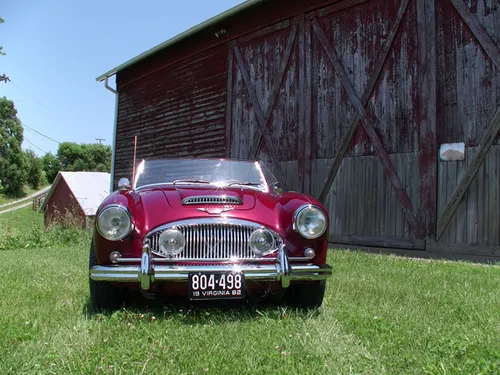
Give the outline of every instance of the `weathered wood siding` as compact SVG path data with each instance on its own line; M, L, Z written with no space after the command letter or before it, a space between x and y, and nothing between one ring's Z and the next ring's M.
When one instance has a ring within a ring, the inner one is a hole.
M225 115L226 103L227 47L213 49L170 66L162 67L148 75L137 76L130 74L121 76L118 84L119 92L115 173L114 179L115 185L119 178L132 175L134 136L138 136L137 149L137 159L149 157L188 156L222 157L226 155L226 130Z
M316 0L308 2L296 0L270 0L254 6L243 14L205 31L118 74L119 105L115 180L131 171L133 136L138 135L138 157L184 155L263 159L289 189L310 193L326 203L331 216L330 240L343 243L420 248L431 242L497 246L499 213L498 190L500 103L500 7L497 0ZM468 158L463 162L439 162L437 153L441 143L465 142ZM226 30L223 38L214 38L214 30Z
M500 207L498 193L500 178L498 170L500 163L499 147L500 139L500 5L497 1L479 0L448 0L437 2L436 14L437 20L438 74L437 96L439 105L437 110L439 144L445 143L464 142L466 147L465 161L447 161L438 163L438 218L436 236L437 244L483 245L496 247L500 257L499 236Z
M483 164L479 169L469 188L452 217L450 222L439 241L444 243L453 244L487 245L500 245L500 144L491 148ZM477 151L476 147L467 148L466 159L462 161L447 161L439 163L439 176L438 185L439 199L438 214L441 215L470 162Z
M390 233L395 236L423 238L425 229L417 216L419 209L420 185L411 191L415 198L411 198L405 188L405 182L391 158L390 154L415 153L419 150L419 109L422 102L429 103L419 92L418 39L411 37L417 34L417 2L372 0L363 2L343 2L274 24L260 31L242 37L230 44L230 62L228 112L228 125L231 130L230 156L243 158L257 156L269 162L271 168L286 185L292 184L304 192L320 194L317 188L327 177L327 173L314 175L311 170L317 159L325 159L325 166L333 162L335 157L377 155L381 174L386 172L394 198L402 208L405 218L401 222L409 225L410 230ZM290 172L279 166L284 162L297 162L297 181L290 180ZM361 118L362 124L351 134L347 133L348 125L356 112ZM357 194L357 179L343 180L343 185L349 192ZM420 181L419 159L415 156L415 181ZM378 231L374 228L366 228L366 236L378 236ZM435 210L435 205L423 207L426 212ZM392 200L388 198L380 201L387 205ZM368 108L363 109L363 101L369 101ZM361 177L365 173L357 167L356 171ZM431 184L436 181L431 174ZM325 197L332 193L331 188ZM345 177L337 175L336 179Z
M259 134L257 112L261 111L264 115L265 125L270 131L273 142L280 149L280 161L297 160L298 139L299 95L298 59L299 47L298 38L288 22L272 27L272 33L265 35L247 36L238 42L238 46L242 59L235 57L233 66L232 105L230 124L233 134L230 153L232 157L248 158L254 146L254 137ZM243 70L248 70L249 82L246 82ZM267 144L261 146L267 154ZM252 97L257 98L256 102L252 101ZM248 87L248 83L253 87Z
M495 60L490 57L471 29L453 5L463 3L469 11L472 17L492 40L496 46L497 52L500 45L500 3L496 0L442 0L437 2L437 32L438 62L438 135L439 143L458 142L465 142L467 147L474 147L478 146L495 112L500 105L500 67L495 65Z
M330 237L332 241L345 242L349 236L381 237L411 241L414 237L399 200L395 199L390 182L385 175L383 167L374 155L354 157L346 157L343 161L330 193L325 203L331 216ZM390 158L393 163L405 189L412 199L412 206L419 207L419 188L418 157L417 153L390 154ZM323 181L331 159L318 159L313 162L313 181ZM317 185L314 194L318 193L319 188Z
M412 2L408 6L391 48L370 98L367 110L371 112L371 119L374 123L386 151L392 153L414 152L418 150L418 132L417 109L419 105L418 84L418 70L416 14L416 2ZM318 21L329 41L335 49L357 94L361 97L374 70L376 61L382 45L394 22L401 2L373 0L359 5L330 13L326 10L320 11ZM352 102L327 55L324 47L317 38L313 38L312 51L313 133L313 157L318 159L335 157L350 120L356 112ZM345 156L366 155L375 155L376 152L364 128L361 126L357 129Z

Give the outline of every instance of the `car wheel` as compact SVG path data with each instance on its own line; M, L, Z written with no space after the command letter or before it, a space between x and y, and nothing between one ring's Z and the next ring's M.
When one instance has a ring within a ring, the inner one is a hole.
M124 299L124 289L116 286L107 282L97 282L89 278L89 284L92 310L96 313L100 313L119 309ZM90 250L89 263L89 269L97 264L97 260L92 243Z
M292 306L304 309L313 309L318 308L322 305L324 297L326 285L326 280L320 280L307 283L296 284L292 284L289 291L287 293L287 302Z

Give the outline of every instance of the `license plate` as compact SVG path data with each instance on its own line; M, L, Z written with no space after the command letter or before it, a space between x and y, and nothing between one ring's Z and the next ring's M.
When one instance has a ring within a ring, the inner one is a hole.
M235 299L244 298L245 291L244 284L244 274L240 272L198 272L196 273L189 273L188 277L189 289L189 298L192 300L230 299Z

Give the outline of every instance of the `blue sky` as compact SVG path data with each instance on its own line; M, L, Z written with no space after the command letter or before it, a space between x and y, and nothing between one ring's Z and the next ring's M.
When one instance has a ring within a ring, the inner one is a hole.
M106 144L111 144L115 102L114 95L94 79L103 73L197 24L243 2L243 0L185 0L181 1L163 0L136 1L118 0L92 0L78 1L50 0L39 1L27 0L1 0L0 15L5 21L0 27L0 45L4 46L5 56L0 56L0 74L6 73L13 81L8 83L0 82L0 97L5 96L14 101L20 119L27 126L59 142L94 143L96 138L104 138ZM56 153L58 144L25 127L23 149L31 148L39 155L49 152ZM114 77L110 83L114 87Z

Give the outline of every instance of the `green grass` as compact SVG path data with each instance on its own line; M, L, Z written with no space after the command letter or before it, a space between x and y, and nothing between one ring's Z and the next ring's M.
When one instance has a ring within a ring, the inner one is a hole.
M44 229L43 220L43 213L39 213L32 210L31 205L17 210L5 213L0 215L0 250L21 249L21 248L38 250L41 248L63 246L71 244L87 244L90 240L90 232L76 229L72 227L51 227L47 230ZM66 220L72 220L69 216Z
M270 305L261 307L250 304L223 307L183 304L148 304L119 311L110 315L89 315L87 311L88 299L88 245L0 251L0 270L3 277L0 286L0 374L354 374L500 374L500 267L436 261L422 261L354 252L331 251L328 261L334 268L334 275L328 282L324 306L317 312L303 312Z
M5 213L0 215L0 235L8 233L15 234L21 234L26 231L26 229L35 226L42 228L43 226L43 214L33 211L32 206L28 206L23 208Z

